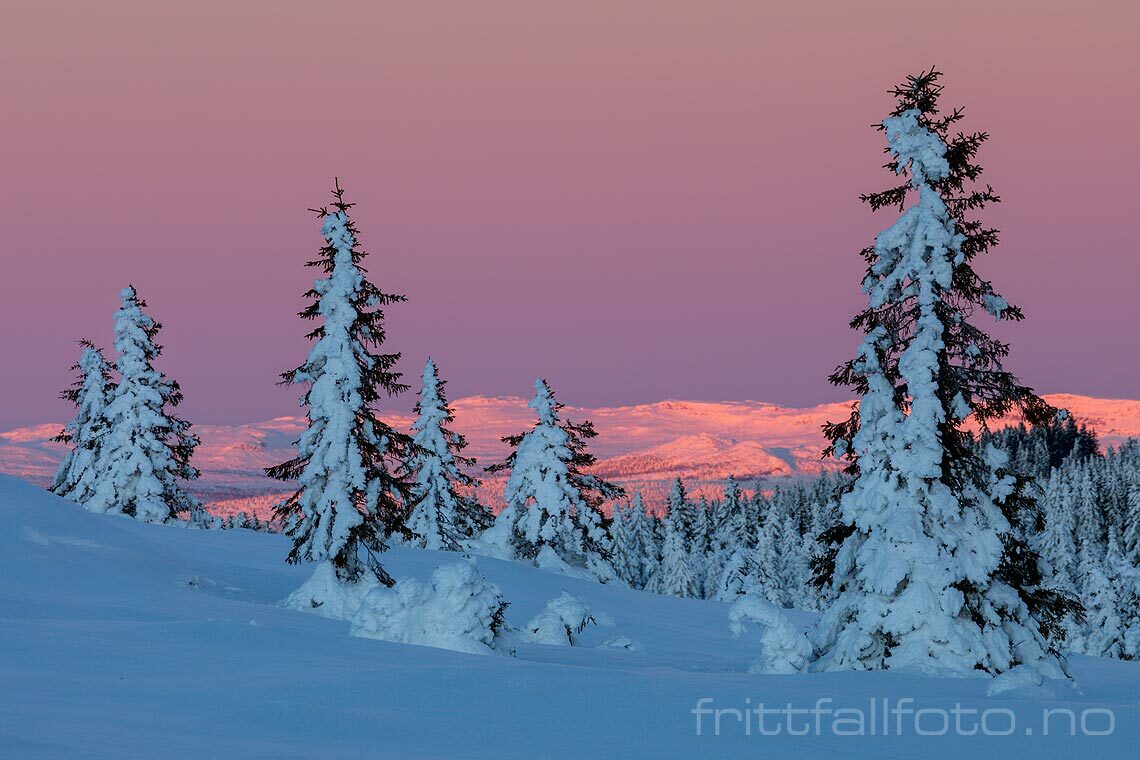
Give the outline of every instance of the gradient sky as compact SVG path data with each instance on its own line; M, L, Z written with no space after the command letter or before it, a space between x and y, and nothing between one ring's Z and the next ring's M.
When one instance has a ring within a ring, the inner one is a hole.
M10 3L0 19L0 80L4 117L0 167L0 308L5 357L0 368L0 428L65 418L68 408L56 399L83 336L108 345L119 288L132 281L164 325L162 368L184 385L186 417L204 423L251 421L295 412L296 391L274 388L275 376L303 359L305 326L294 316L312 274L301 265L321 244L310 208L327 202L334 174L348 190L376 282L410 298L390 311L390 344L413 379L430 351L457 396L527 394L539 373L572 405L615 405L671 398L756 399L797 406L844 398L825 378L858 344L845 322L859 307L860 248L893 217L863 209L856 196L884 185L880 137L871 127L891 106L884 90L908 73L935 63L946 73L947 103L967 105L967 127L992 133L981 160L1004 202L986 218L1003 230L1002 246L978 268L1029 315L1026 323L1001 333L1013 341L1012 367L1039 390L1140 398L1137 193L1140 60L1137 2L677 2L492 0L442 3L108 2Z

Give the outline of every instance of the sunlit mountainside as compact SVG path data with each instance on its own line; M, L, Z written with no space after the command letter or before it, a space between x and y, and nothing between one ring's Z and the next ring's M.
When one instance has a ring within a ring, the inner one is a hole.
M850 401L795 409L756 401L726 402L663 401L642 405L594 408L566 407L565 414L572 420L591 419L600 433L590 446L599 459L596 472L631 489L640 489L651 507L659 506L673 478L681 477L692 492L712 496L730 474L751 488L758 482L768 487L787 477L816 474L835 463L819 459L824 444L820 426L827 420L839 420L849 413ZM265 477L261 469L292 457L292 445L303 428L303 417L283 417L264 422L230 426L202 425L194 427L203 440L193 459L203 475L192 490L209 502L211 510L222 514L242 509L264 516L284 489L283 484ZM528 429L534 421L525 399L517 397L467 397L455 401L455 430L467 436L470 452L482 465L500 460L508 451L501 437ZM65 448L49 440L61 429L59 422L19 428L0 434L0 471L43 484L49 483ZM1049 402L1068 411L1098 432L1103 445L1110 446L1140 435L1140 401L1057 394L1045 396ZM486 478L481 494L494 507L503 482L502 478ZM389 415L392 423L406 430L411 423L411 415Z

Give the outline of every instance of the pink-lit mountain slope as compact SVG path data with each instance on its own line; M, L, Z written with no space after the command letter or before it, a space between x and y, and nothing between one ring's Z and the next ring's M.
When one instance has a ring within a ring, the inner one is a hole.
M748 486L759 481L769 485L781 478L816 473L835 464L819 460L823 442L820 430L824 421L842 419L850 410L850 402L827 404L806 408L789 408L761 402L708 402L666 401L626 407L583 408L567 407L563 413L572 420L593 419L599 434L590 445L599 458L596 473L643 492L651 506L659 504L673 479L680 476L693 492L712 496L731 473ZM231 426L196 426L202 441L194 459L203 476L194 489L219 513L245 508L263 515L287 487L264 476L261 469L289 458L304 421L298 417L284 417L265 422ZM533 418L523 398L468 397L455 401L455 429L469 438L469 452L483 464L499 461L508 451L500 438L530 428ZM0 471L44 484L49 482L65 448L49 440L60 428L55 422L0 433ZM1115 445L1130 437L1140 437L1140 401L1107 399L1060 394L1045 397L1053 404L1069 409L1077 419L1095 428L1105 445ZM494 505L504 481L488 478L481 495ZM409 415L389 415L389 422L405 430L412 423Z

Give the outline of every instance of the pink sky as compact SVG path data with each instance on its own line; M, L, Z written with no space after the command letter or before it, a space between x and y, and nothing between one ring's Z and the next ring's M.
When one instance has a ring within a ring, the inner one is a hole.
M4 97L4 146L0 151L0 305L6 356L0 376L0 428L66 417L58 399L81 336L109 345L118 289L132 281L165 326L163 367L185 387L185 416L200 422L250 421L295 412L295 391L273 388L277 373L299 363L306 349L296 312L311 275L302 265L321 243L308 208L325 202L335 174L348 189L376 281L410 298L390 311L390 344L413 379L428 352L437 358L453 394L526 394L536 374L545 374L568 404L597 406L675 398L756 399L801 406L849 396L826 385L826 374L857 345L845 322L860 307L858 250L892 218L864 210L856 196L884 185L880 137L869 127L891 107L884 89L908 73L935 63L946 73L947 103L968 106L968 127L992 133L982 161L1004 201L986 218L1003 230L1003 245L980 268L1029 318L1003 335L1013 340L1012 367L1039 390L1139 398L1137 183L1140 61L1137 2L1061 3L548 2L489 0L440 3L22 3L6 8L0 23L0 90Z

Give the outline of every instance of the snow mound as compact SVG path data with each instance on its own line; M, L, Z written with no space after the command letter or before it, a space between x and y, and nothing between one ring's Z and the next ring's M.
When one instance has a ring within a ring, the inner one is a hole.
M322 562L317 567L312 576L302 585L281 602L281 607L316 614L327 618L347 621L353 618L366 596L372 591L383 588L372 574L365 573L359 582L352 584L346 583L337 578L335 569L330 562Z
M742 637L748 630L747 621L757 624L761 635L761 655L748 669L749 674L789 674L802 672L811 658L812 648L806 636L797 630L783 610L760 598L745 596L734 603L729 612L729 627L735 639Z
M496 520L491 526L478 535L466 542L466 547L468 551L484 556L507 561L512 561L514 554L511 542L511 525L509 520ZM510 510L509 506L503 511Z
M995 697L999 696L1025 698L1033 698L1050 700L1071 698L1076 692L1076 686L1071 679L1053 677L1034 664L1022 664L994 677L989 683L986 690L986 697Z
M566 562L549 546L541 546L535 558L534 563L536 567L565 576L582 580L595 580L593 573L585 569L573 566ZM601 578L597 578L601 581L606 582Z
M607 638L599 644L599 648L604 648L623 649L635 653L640 653L644 650L641 644L625 636L620 635L616 635Z
M433 647L474 654L506 653L504 612L507 605L498 586L488 582L478 571L473 562L462 561L436 568L427 584L415 578L400 579L393 588L377 587L368 594L352 620L350 635L401 643Z

